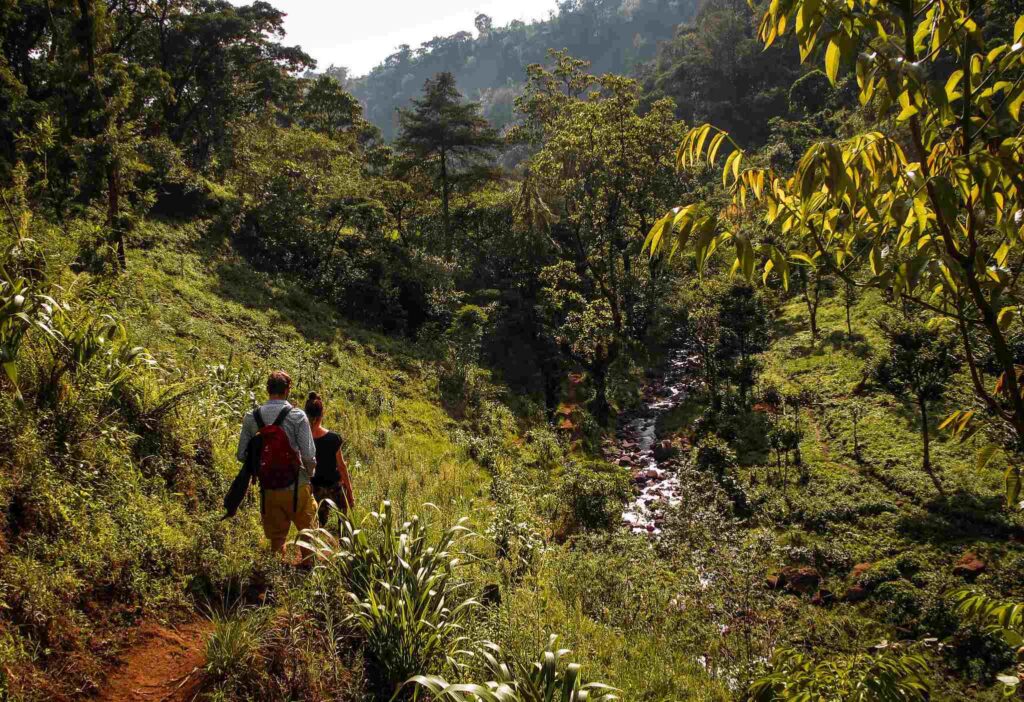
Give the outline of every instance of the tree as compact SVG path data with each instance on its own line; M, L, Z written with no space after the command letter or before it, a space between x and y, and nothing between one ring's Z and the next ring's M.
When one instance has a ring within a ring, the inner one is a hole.
M928 405L942 399L950 380L960 368L961 364L954 354L955 342L935 328L922 323L901 318L891 318L878 323L888 344L886 354L879 359L875 371L875 377L882 386L896 397L908 395L915 401L920 414L923 451L922 466L940 493L944 494L942 484L931 463Z
M493 26L493 21L491 17L483 13L478 13L474 19L474 24L478 32L481 36L489 34L492 30Z
M478 104L464 102L451 73L443 72L425 82L422 98L413 101L413 109L400 111L401 134L396 145L408 155L435 170L435 177L440 186L443 222L446 245L451 245L450 216L450 197L454 183L478 180L491 174L495 153L501 142L500 138L481 115Z
M983 3L973 0L923 0L823 2L816 0L773 0L767 5L758 33L766 48L790 31L795 32L803 60L824 55L825 72L834 85L844 66L854 66L861 100L879 115L879 127L844 139L821 141L810 146L788 178L759 163L726 133L706 124L692 129L681 143L679 165L686 167L724 155L723 183L732 189L732 206L714 220L686 206L670 213L651 229L649 244L657 252L671 237L692 250L702 268L711 252L731 242L736 255L736 269L751 279L758 259L764 262L764 278L774 272L787 282L791 264L822 268L852 285L890 290L901 300L954 322L975 395L988 418L1006 429L1014 451L1024 450L1024 396L1019 366L1007 338L1022 327L1018 312L1022 299L1020 270L1024 267L1024 138L1020 135L1024 87L1024 17L1017 18L1009 41L1005 27L985 28ZM733 227L734 211L745 211L756 206L773 232L773 241L758 244ZM948 425L963 433L980 413L972 409L956 413Z
M757 291L747 283L739 282L730 286L718 301L718 310L720 331L717 351L718 365L736 385L743 403L747 403L750 389L754 386L760 366L756 356L767 349L769 340L767 331L768 311Z
M611 416L606 393L609 373L626 348L644 339L654 317L659 291L666 281L660 267L637 260L647 230L678 191L679 179L665 168L671 160L665 153L681 134L670 100L657 101L646 114L640 114L639 87L635 81L617 76L592 77L584 73L582 63L556 51L554 71L531 66L529 85L517 104L525 117L520 134L540 148L529 163L530 220L550 242L558 261L544 277L552 299L560 302L549 306L549 327L569 358L586 369L595 386L594 413L600 422Z
M361 141L366 141L377 134L377 130L362 118L362 107L354 97L344 89L338 80L327 75L322 75L313 80L297 110L300 125L326 135L335 140L345 134L352 133Z

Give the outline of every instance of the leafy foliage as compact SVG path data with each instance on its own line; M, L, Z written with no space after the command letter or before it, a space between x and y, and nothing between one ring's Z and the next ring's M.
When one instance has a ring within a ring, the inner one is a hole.
M897 318L883 321L881 327L889 346L887 355L880 359L875 370L875 376L884 387L897 396L910 395L917 403L921 416L921 428L923 440L923 468L932 478L938 490L942 493L942 486L931 465L929 449L928 404L940 401L950 381L961 365L954 353L954 342L935 328L930 329L920 323Z
M450 684L440 677L419 675L411 678L408 683L424 688L433 699L466 702L477 700L481 702L541 702L547 700L560 699L569 702L586 702L590 700L611 700L618 699L613 688L601 683L583 683L580 664L574 663L562 664L571 651L556 648L557 636L552 636L540 660L526 666L503 659L501 647L489 642L482 644L477 651L470 654L483 662L486 673L492 678L483 684Z
M927 682L928 664L922 657L911 655L899 655L884 651L880 653L862 654L817 662L796 651L786 650L778 654L773 661L773 673L754 682L750 689L751 699L765 701L830 699L896 702L928 699L930 688Z
M365 76L349 81L348 88L368 105L368 117L389 140L398 132L393 117L396 108L404 107L426 79L442 72L452 73L461 91L482 103L484 115L499 127L514 123L513 104L529 65L543 63L549 48L560 48L593 64L596 72L626 75L654 55L658 41L670 38L676 25L692 17L698 4L692 0L643 0L624 5L616 0L575 0L559 3L551 18L530 23L514 20L505 26L495 26L489 16L477 16L477 38L467 31L435 37L417 47L402 45Z
M377 684L385 690L392 690L418 671L425 670L453 654L461 640L464 623L478 604L475 599L459 596L465 585L456 579L455 572L460 563L460 544L469 534L463 519L432 539L426 518L414 514L408 522L400 523L391 502L383 502L379 509L366 515L361 526L356 526L346 515L339 513L342 533L338 539L324 529L305 534L299 542L315 552L321 568L326 569L351 605L352 610L347 619L365 638L367 652Z
M734 270L751 279L758 256L764 261L764 279L774 270L786 286L790 268L823 269L855 285L891 289L899 298L950 320L957 327L975 393L991 418L1018 437L1024 433L1024 405L1007 336L1016 321L1017 278L1007 273L1013 266L1020 225L1020 152L1021 54L1019 46L984 31L968 2L936 4L909 2L897 7L867 2L848 8L808 1L769 3L758 30L766 47L793 29L805 61L824 45L825 72L834 84L843 65L855 64L861 103L894 120L891 129L885 124L843 140L820 141L808 148L791 177L759 164L726 133L705 124L690 131L678 150L679 167L715 162L720 153L726 154L721 182L732 190L734 211L725 213L721 230L697 220L692 206L679 208L651 230L648 245L659 251L665 238L677 237L677 245L692 247L702 269L713 251L728 242L735 246ZM759 242L741 227L737 213L748 211L748 197L774 231ZM978 358L992 356L993 383ZM1024 30L1024 22L1016 21L1013 40Z

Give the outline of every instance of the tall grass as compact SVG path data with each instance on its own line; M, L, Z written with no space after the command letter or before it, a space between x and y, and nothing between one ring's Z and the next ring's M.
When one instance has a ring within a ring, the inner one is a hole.
M346 515L340 513L341 531L340 538L323 529L304 533L299 543L315 552L318 559L318 567L339 596L337 606L347 606L348 612L343 620L358 631L363 640L370 669L370 679L378 690L390 694L411 676L445 662L452 662L454 653L464 639L462 632L478 601L465 595L466 584L456 576L462 562L464 541L472 535L463 519L433 535L426 515L414 515L407 521L401 522L390 502L384 501L379 509L366 515L358 526Z
M481 660L490 679L484 684L465 683L451 684L439 676L416 675L407 682L424 689L435 699L456 702L553 702L557 700L564 702L610 701L618 699L614 688L599 682L584 683L580 664L566 661L570 650L556 648L557 637L552 635L539 660L526 665L506 658L497 644L487 642L470 655Z

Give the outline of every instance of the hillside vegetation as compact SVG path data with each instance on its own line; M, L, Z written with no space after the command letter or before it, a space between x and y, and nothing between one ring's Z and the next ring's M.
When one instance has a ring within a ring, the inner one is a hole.
M516 74L515 124L503 135L461 91L458 73L434 72L448 48L406 57L419 73L389 144L353 95L283 36L283 14L266 3L183 0L149 3L31 1L0 7L0 699L107 700L125 660L146 661L146 630L182 622L205 661L165 683L172 699L237 700L893 700L997 699L1020 694L1024 637L1021 345L1023 10L1015 1L822 2L573 4L526 34L530 50L551 49ZM267 552L255 490L235 518L222 520L242 416L261 401L270 370L287 369L297 398L319 391L353 473L356 507L294 537L285 559ZM484 56L520 28L492 29L480 18L481 38L458 44ZM653 59L636 78L624 77L630 45ZM593 64L573 54L607 34L607 48ZM558 33L577 33L580 45L547 46ZM314 553L311 571L295 566L298 546ZM675 12L685 23L647 27Z
M514 100L522 90L528 65L545 62L548 49L567 50L570 55L590 62L595 73L629 74L654 56L659 41L670 38L676 25L694 18L698 0L643 0L625 3L615 0L568 0L558 3L550 18L527 23L518 20L500 28L484 13L475 18L476 35L469 31L433 38L418 47L403 46L364 76L352 77L343 69L329 68L325 73L338 77L366 107L366 118L380 129L385 139L390 140L399 134L396 110L406 107L410 100L418 95L425 81L440 72L451 72L461 92L481 104L484 116L499 128L515 122Z

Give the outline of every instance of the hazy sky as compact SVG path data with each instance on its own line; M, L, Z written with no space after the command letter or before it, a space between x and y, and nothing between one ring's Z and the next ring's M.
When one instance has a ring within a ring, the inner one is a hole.
M497 27L515 19L526 21L545 18L556 7L555 0L271 0L271 4L287 13L285 24L288 43L299 45L318 61L318 68L322 70L332 64L346 66L356 75L364 74L405 42L414 48L436 36L452 34L462 30L475 32L473 20L479 11L490 15Z

